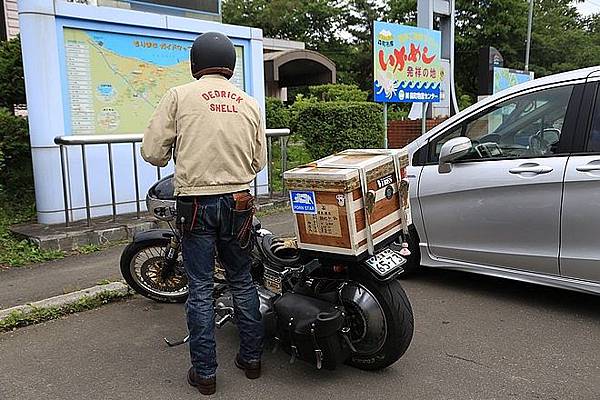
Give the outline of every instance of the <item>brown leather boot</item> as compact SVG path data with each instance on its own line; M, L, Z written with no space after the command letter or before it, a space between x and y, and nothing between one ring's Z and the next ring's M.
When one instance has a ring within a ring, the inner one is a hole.
M236 354L235 365L240 369L244 370L245 374L248 379L256 379L260 377L261 373L261 361L255 361L247 362L242 360L239 354Z
M206 395L213 395L216 391L216 377L208 378L203 378L199 377L193 367L191 367L188 372L187 380L190 385L197 388L201 394Z

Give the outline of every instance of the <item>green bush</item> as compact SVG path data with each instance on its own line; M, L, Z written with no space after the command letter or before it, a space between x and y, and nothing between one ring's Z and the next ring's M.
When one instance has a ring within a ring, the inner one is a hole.
M290 111L282 102L282 101L276 98L266 97L266 128L290 128Z
M293 134L297 134L298 124L298 118L302 110L309 106L318 104L322 103L313 97L305 97L301 94L298 94L293 104L289 107L290 125L291 130Z
M410 104L396 103L388 104L388 121L403 120L407 118L410 110Z
M461 95L458 100L460 110L463 110L474 104L474 102L472 98L467 94L463 94L465 95Z
M300 134L311 157L317 159L350 148L379 148L383 147L384 130L382 106L376 103L364 102L305 102L297 111L294 123L294 132Z
M309 92L310 96L322 101L357 101L359 102L366 101L368 97L368 92L361 90L357 85L333 84L327 84L309 87Z
M0 107L8 108L12 110L14 104L26 104L25 93L24 77L22 61L20 40L18 37L8 41L0 42Z
M15 116L6 109L0 107L0 192L7 194L21 194L25 191L33 191L33 183L30 147L27 121L24 117Z

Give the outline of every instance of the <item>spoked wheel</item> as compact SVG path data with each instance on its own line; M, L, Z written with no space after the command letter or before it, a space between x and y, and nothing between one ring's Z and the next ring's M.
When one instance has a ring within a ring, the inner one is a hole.
M175 265L169 267L165 261L165 250L168 244L167 240L158 240L139 243L131 243L124 251L121 257L121 273L128 284L138 293L153 300L161 302L181 303L186 300L188 293L187 280L180 255Z
M342 301L347 313L346 326L349 330L349 338L355 350L347 361L347 364L363 370L375 370L382 369L396 362L405 352L411 343L414 327L414 321L411 307L406 294L397 280L382 283L366 279L361 279L350 282L344 286L341 292Z

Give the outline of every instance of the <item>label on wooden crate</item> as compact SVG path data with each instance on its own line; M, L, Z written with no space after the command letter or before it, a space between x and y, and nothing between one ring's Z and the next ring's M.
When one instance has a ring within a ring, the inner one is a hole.
M392 184L395 181L394 176L395 175L390 174L376 180L378 189L382 189L382 188Z
M312 235L342 237L341 221L339 215L339 210L337 205L330 205L322 204L318 206L316 215L307 215L305 218L305 225L306 233Z
M302 214L317 214L316 207L315 191L290 191L290 200L291 206L293 213Z

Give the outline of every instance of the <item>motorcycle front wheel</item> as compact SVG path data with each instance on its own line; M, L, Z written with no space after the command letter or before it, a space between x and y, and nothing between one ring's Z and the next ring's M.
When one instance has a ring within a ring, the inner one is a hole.
M165 260L165 252L170 239L160 240L161 239L130 243L124 250L121 256L120 267L123 278L134 291L143 296L159 302L172 303L182 303L186 301L188 294L187 280L180 254L175 266L167 266Z
M378 282L368 278L360 278L349 282L342 289L341 296L347 315L347 326L349 330L349 337L354 350L345 364L364 370L377 370L385 368L394 363L406 352L412 340L414 328L414 318L410 303L400 283L396 280L385 282Z

